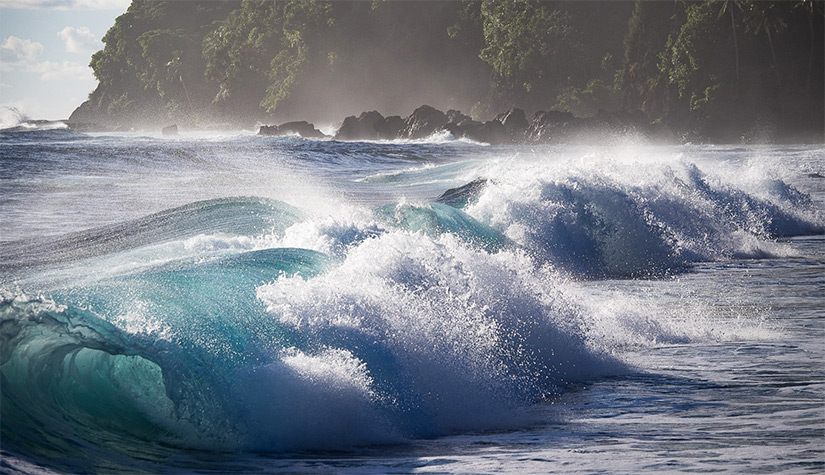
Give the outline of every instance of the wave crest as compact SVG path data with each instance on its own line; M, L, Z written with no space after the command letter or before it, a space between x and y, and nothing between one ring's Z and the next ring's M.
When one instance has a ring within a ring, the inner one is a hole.
M659 275L677 271L695 262L786 255L791 250L773 240L777 237L822 233L825 228L809 197L781 181L763 178L754 183L734 183L720 174L704 171L693 163L667 163L645 166L641 171L637 165L620 165L605 163L600 169L553 167L541 170L530 167L501 173L499 178L491 181L466 209L468 214L498 230L537 257L571 273L588 277L625 277Z

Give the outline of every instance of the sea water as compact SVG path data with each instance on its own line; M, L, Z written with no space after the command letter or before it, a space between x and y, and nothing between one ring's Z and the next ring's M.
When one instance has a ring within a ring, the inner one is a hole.
M186 133L174 138L135 134L80 134L64 128L20 125L0 130L0 293L2 470L9 472L224 472L491 473L719 471L820 473L825 467L825 150L820 146L651 146L630 139L603 146L491 146L439 136L420 141L358 142L255 136L252 132Z

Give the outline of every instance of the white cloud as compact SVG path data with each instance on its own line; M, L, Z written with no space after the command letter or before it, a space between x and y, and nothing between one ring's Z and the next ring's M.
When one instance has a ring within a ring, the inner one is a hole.
M94 77L90 68L86 65L80 63L64 61L61 63L47 61L33 65L27 69L27 72L41 73L41 79L46 81L57 80L67 80L90 81L94 81Z
M80 9L89 10L115 10L126 11L132 0L0 0L0 8L21 9L39 9L76 10Z
M73 53L87 54L96 51L101 45L95 36L88 27L82 27L78 28L67 26L58 32L58 36L66 43L66 52Z
M8 71L22 65L34 64L44 48L42 44L31 40L18 38L14 36L9 36L0 46L0 70Z
M89 67L82 63L66 61L60 62L47 61L39 62L38 59L44 48L42 44L10 36L0 46L0 72L16 72L39 73L42 80L48 81L55 80L68 80L93 81L93 75Z

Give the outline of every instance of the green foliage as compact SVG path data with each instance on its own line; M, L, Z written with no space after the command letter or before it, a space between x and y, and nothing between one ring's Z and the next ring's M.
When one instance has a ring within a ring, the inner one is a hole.
M669 36L679 25L677 4L669 2L653 2L637 0L629 20L627 31L623 43L623 65L614 78L616 87L622 96L622 106L627 110L637 109L645 112L651 116L660 116L667 113L664 91L667 85L667 77L662 74L659 67L659 57L662 53Z
M494 73L493 80L499 96L506 100L523 101L528 98L536 98L543 102L554 97L567 82L567 71L557 66L561 64L571 65L577 50L574 31L570 26L570 18L564 11L552 9L549 4L525 0L502 2L491 0L484 0L481 5L481 12L485 45L479 56L491 66Z
M213 31L206 35L203 41L203 55L206 60L205 79L217 82L219 88L214 100L218 102L232 100L235 91L242 90L244 86L253 88L261 83L267 72L269 64L276 53L281 39L272 25L277 25L279 13L273 1L244 1L239 9L232 12L226 20L216 23Z
M325 28L334 27L335 23L334 19L331 15L331 7L329 3L321 3L314 0L290 1L285 4L283 12L283 27L282 48L271 62L270 66L269 77L272 81L261 103L262 107L271 112L275 111L280 103L289 98L295 84L299 82L307 62L312 58L322 65L325 59L329 65L329 51L322 51L320 39Z
M294 85L299 81L307 61L317 56L323 57L328 64L331 51L322 51L319 45L323 29L334 27L335 22L331 15L331 5L313 0L294 0L285 2L257 1L243 1L238 10L233 11L226 20L217 24L212 32L205 37L203 44L203 53L206 60L205 75L207 79L218 82L219 89L214 99L218 102L232 101L239 90L248 93L250 84L262 107L269 111L275 111L280 103L289 97Z
M650 24L634 13L626 41L626 64L621 78L625 94L636 94L642 104L659 104L654 114L681 128L691 128L702 135L713 137L740 136L759 124L772 123L778 128L812 127L799 122L801 117L807 117L815 124L822 124L821 93L810 85L816 82L822 87L822 73L816 80L813 71L814 58L822 55L822 34L823 16L805 2L790 1L776 2L733 0L708 0L701 2L674 2L675 10L667 37L658 53L657 74L649 73L639 74L638 51L656 44L649 41L644 45L644 26ZM796 90L789 88L793 83L798 86Z
M289 97L293 87L300 79L307 57L305 49L297 48L294 52L287 49L280 51L272 61L271 66L270 77L272 81L266 91L266 95L260 104L268 111L275 111L279 103L280 103Z
M127 11L117 19L103 39L105 48L93 55L90 65L100 83L90 100L102 113L113 120L122 120L129 117L156 115L158 110L167 110L166 119L182 114L192 114L192 104L208 93L206 85L202 79L203 63L201 56L201 45L206 25L227 14L231 5L223 2L210 2L191 4L182 2L134 1Z
M599 79L594 79L587 83L586 87L578 88L572 88L558 97L558 101L553 109L570 112L579 117L588 117L596 115L601 110L613 112L619 110L621 105L621 99L617 90L612 86Z
M716 47L715 41L716 37L717 17L708 3L696 3L688 6L686 10L687 16L686 20L677 33L669 37L664 50L660 55L659 70L668 77L669 83L675 85L680 97L695 96L697 92L716 85L719 78L711 68L707 67L709 51Z
M179 83L181 76L180 68L184 49L187 49L185 33L181 30L151 30L141 35L136 39L142 48L142 56L145 61L145 68L139 71L139 78L146 89L156 89L162 98L166 95L170 87L170 83ZM170 75L168 69L173 66L177 74Z
M455 22L447 28L447 32L450 38L454 39L461 42L476 51L480 51L484 45L483 24L481 8L482 3L481 0L464 1L461 9L457 13Z

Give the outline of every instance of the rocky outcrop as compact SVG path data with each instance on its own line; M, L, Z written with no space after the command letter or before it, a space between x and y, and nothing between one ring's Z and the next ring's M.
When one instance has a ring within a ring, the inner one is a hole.
M446 114L448 119L448 123L453 123L457 124L466 121L472 120L471 117L464 114L460 111L451 109L452 110L448 110Z
M500 144L513 142L506 129L498 118L483 123L475 120L457 110L449 110L447 113L448 122L444 127L454 138L466 138L474 141L492 144Z
M418 108L406 119L404 127L399 138L410 139L422 139L430 136L437 131L442 130L449 120L445 113L428 105L423 105Z
M384 140L393 140L399 137L406 124L405 120L398 116L390 116L383 119L383 121L376 123L374 127L378 133L378 138Z
M488 121L483 123L472 120L464 120L458 123L447 123L444 128L450 132L453 137L458 138L466 138L477 142L481 142L495 145L498 144L510 143L512 141L506 131L502 123L497 120Z
M517 108L513 108L504 113L499 114L494 118L503 125L508 136L512 142L521 142L524 138L525 133L530 124L526 118L525 112L521 109Z
M374 140L380 138L380 134L376 127L379 123L383 123L385 119L381 114L376 111L362 112L358 117L352 116L345 118L341 126L333 137L337 140Z
M78 124L98 124L102 115L99 112L91 100L86 100L72 112L67 122Z
M488 184L488 180L484 178L478 178L467 184L454 188L448 189L434 201L460 208L466 206L469 202L474 200L481 194Z
M259 128L258 135L271 136L275 136L298 135L304 138L326 138L327 136L315 128L314 125L305 121L294 121L278 125L264 125Z
M449 132L456 139L466 138L474 141L493 144L548 143L589 143L609 141L630 134L653 138L667 138L663 131L653 128L645 115L640 112L633 113L600 111L595 117L577 118L571 112L555 111L538 111L528 120L523 109L514 108L498 115L492 120L484 122L477 121L457 110L450 110L445 113L428 105L422 105L406 118L395 116L385 117L377 111L370 111L346 118L334 136L336 140L352 141L367 140L422 139L443 131ZM259 135L299 135L306 138L327 138L309 122L287 122L279 126L260 126Z
M533 115L525 132L525 139L534 142L547 142L559 140L567 133L568 125L575 119L572 113L555 111L538 111Z
M177 124L173 124L162 128L162 136L177 136L179 133Z
M531 119L524 133L524 141L542 143L592 143L608 141L631 135L635 135L653 139L667 139L667 131L654 129L645 115L639 111L631 113L599 111L594 117L576 118L570 112L550 111L537 111Z

